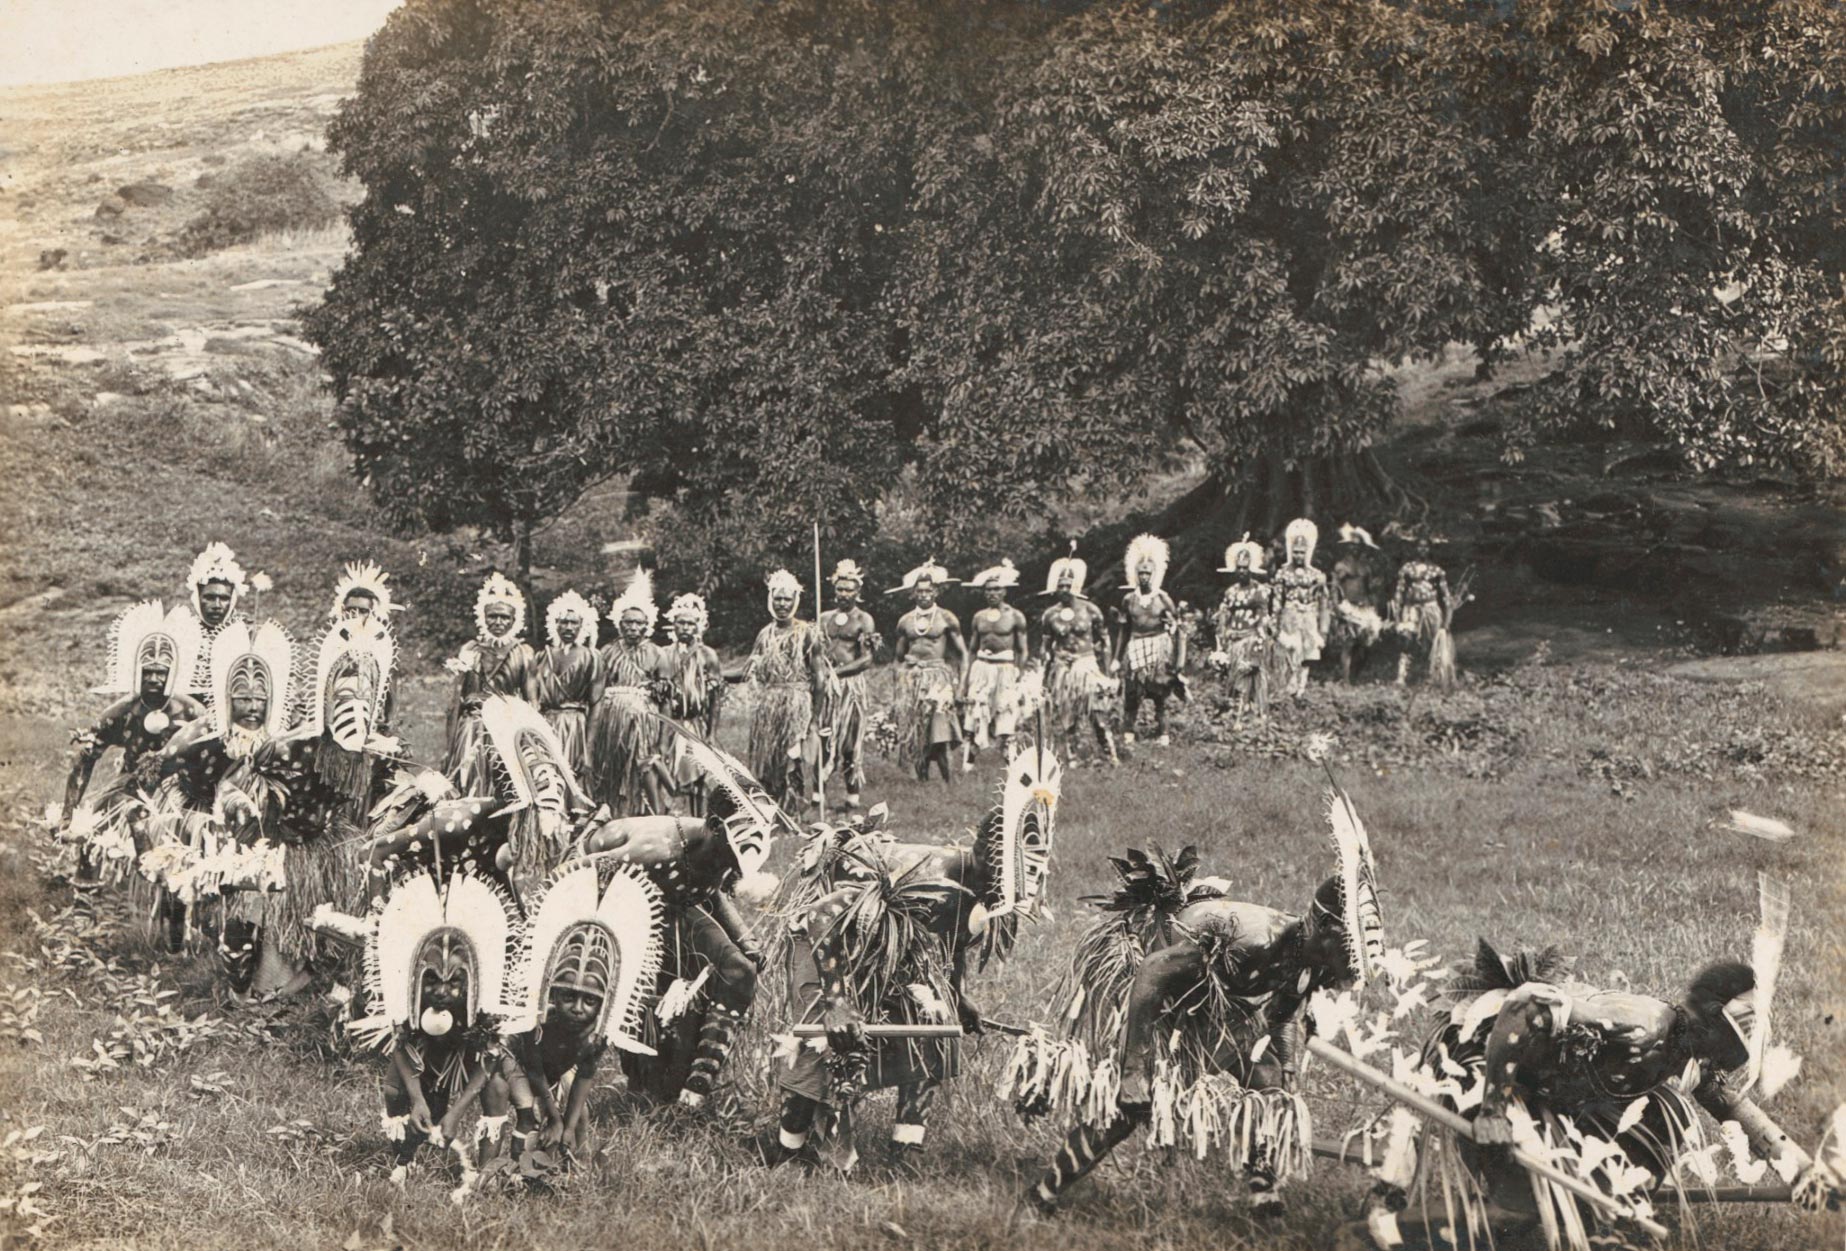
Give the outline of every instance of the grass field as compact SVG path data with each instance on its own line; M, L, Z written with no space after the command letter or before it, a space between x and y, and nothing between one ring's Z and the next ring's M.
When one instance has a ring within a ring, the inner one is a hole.
M935 1116L927 1174L912 1181L763 1171L721 1131L664 1127L627 1103L618 1078L607 1079L594 1104L601 1154L553 1195L488 1194L452 1207L448 1164L428 1152L403 1195L392 1191L377 1110L377 1059L327 1050L326 1022L311 1005L286 1010L226 1001L201 963L156 966L131 919L106 908L100 934L54 919L66 898L36 873L37 838L18 818L47 792L56 754L48 724L15 720L4 725L8 825L0 881L0 928L13 935L0 1002L0 1032L34 1029L34 1040L9 1046L2 1134L38 1129L30 1143L12 1142L11 1187L35 1183L45 1245L174 1248L321 1246L553 1247L574 1245L823 1246L1320 1246L1357 1211L1364 1185L1358 1170L1322 1163L1280 1226L1257 1228L1240 1212L1238 1181L1226 1168L1124 1147L1052 1224L1022 1220L1013 1200L1056 1144L1056 1126L1021 1127L990 1093L1007 1044L988 1040ZM1837 920L1846 904L1838 777L1790 779L1775 767L1690 781L1676 773L1615 788L1554 749L1604 723L1636 759L1666 758L1681 731L1668 721L1712 712L1713 693L1670 681L1656 722L1630 698L1615 708L1529 734L1530 757L1491 782L1446 770L1342 767L1379 856L1393 944L1419 939L1460 960L1480 933L1506 943L1562 943L1588 980L1671 994L1707 959L1748 954L1759 868L1791 878L1797 907L1775 1015L1781 1038L1805 1056L1805 1069L1770 1110L1809 1145L1846 1089L1840 1042L1846 1011L1846 946ZM1201 845L1208 870L1231 878L1240 897L1299 908L1329 866L1317 772L1303 762L1242 759L1217 746L1148 752L1115 772L1068 775L1050 890L1055 919L1027 930L1014 962L976 982L975 997L991 1017L1020 1023L1038 1017L1063 959L1087 919L1075 898L1108 886L1106 854L1128 844ZM946 838L967 829L987 800L992 771L951 788L918 786L880 767L872 785L908 834ZM1701 1212L1701 1245L1763 1250L1841 1244L1842 1224L1764 1208ZM1727 716L1826 738L1829 718L1750 691L1724 695ZM1324 1070L1307 1076L1321 1134L1336 1133L1377 1104ZM1733 804L1782 817L1802 835L1774 845L1712 827L1711 814ZM427 683L406 700L414 740L426 746L440 693ZM146 1062L86 1070L112 1036L151 1047ZM767 1116L758 1080L739 1062L746 1111ZM860 1132L883 1138L889 1098L874 1100ZM186 1035L149 1016L204 1018Z

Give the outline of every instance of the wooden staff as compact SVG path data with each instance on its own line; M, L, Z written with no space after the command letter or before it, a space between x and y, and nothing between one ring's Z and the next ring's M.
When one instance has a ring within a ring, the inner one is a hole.
M827 808L825 791L827 773L830 767L829 756L830 736L816 726L817 757L814 764L816 776L815 781L819 820L826 822ZM820 645L825 646L825 634L822 625L822 568L820 544L820 526L818 518L813 525L814 611L815 628L820 637ZM816 712L829 711L816 706Z
M1310 1052L1428 1119L1470 1141L1474 1140L1474 1125L1458 1113L1381 1073L1321 1038L1312 1038L1307 1041ZM1515 1145L1511 1150L1512 1157L1518 1164L1578 1198L1615 1216L1633 1221L1652 1236L1665 1239L1669 1231L1661 1224L1634 1211L1619 1201Z
M950 1039L963 1037L963 1031L958 1024L866 1024L861 1027L862 1034L869 1039L898 1038L927 1039ZM809 1038L824 1037L827 1032L823 1024L816 1022L804 1022L792 1026L789 1032L797 1038Z

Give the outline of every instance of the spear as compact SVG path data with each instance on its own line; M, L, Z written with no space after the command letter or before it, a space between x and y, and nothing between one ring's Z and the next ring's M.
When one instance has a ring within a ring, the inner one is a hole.
M825 795L826 779L830 763L828 759L828 735L817 726L816 793L819 819L824 822L828 812ZM822 568L820 542L820 523L816 518L813 528L814 613L816 630L821 632L822 608Z
M1473 1124L1458 1113L1367 1065L1348 1053L1320 1038L1310 1038L1307 1045L1310 1052L1424 1117L1471 1141L1475 1138ZM1512 1158L1528 1171L1541 1177L1578 1198L1617 1217L1631 1220L1654 1237L1665 1239L1669 1233L1665 1227L1583 1181L1564 1172L1548 1162L1514 1145L1511 1149Z

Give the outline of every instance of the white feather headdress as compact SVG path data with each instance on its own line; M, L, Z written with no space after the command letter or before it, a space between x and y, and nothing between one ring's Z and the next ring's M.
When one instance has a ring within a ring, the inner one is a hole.
M606 982L602 1011L591 1030L592 1037L627 1051L649 1055L656 1053L643 1042L645 1018L661 965L665 907L659 888L632 866L609 866L589 859L564 864L551 876L530 915L523 960L515 978L517 1015L503 1029L510 1034L530 1029L546 1018L550 988L563 963L574 959L580 966L593 966Z
M394 603L388 584L389 577L377 563L367 562L350 562L344 566L344 574L334 589L330 613L334 621L342 619L344 602L351 593L358 592L372 597L375 602L373 615L388 623L391 614L404 606Z
M509 605L514 613L513 625L506 638L516 640L524 634L527 621L526 599L516 584L496 570L484 580L475 600L475 620L478 634L484 638L489 637L486 625L486 611L492 605Z
M632 575L627 587L619 598L612 604L609 614L609 621L619 625L623 615L630 611L639 611L645 619L647 634L652 634L658 618L658 609L654 599L651 574L644 569L637 568Z
M235 609L245 587L246 577L231 548L222 542L212 542L194 560L188 572L188 585L194 611L202 614L199 596L200 587L211 582L225 582L231 587L232 609Z
M695 624L696 633L703 634L708 624L708 612L705 600L698 594L689 592L677 596L672 602L667 614L670 623L688 619Z
M1307 548L1306 563L1311 564L1318 541L1318 528L1314 522L1305 518L1298 518L1288 524L1284 531L1285 551L1292 555L1298 539L1305 539Z
M264 727L271 736L281 735L288 727L291 704L294 697L293 645L285 629L276 620L265 621L252 632L247 622L241 620L229 622L214 640L211 655L213 715L219 734L228 733L231 725L231 694L248 683L266 691L267 705Z
M145 600L121 612L112 623L108 635L109 667L105 682L92 689L99 694L128 694L139 689L141 668L148 660L159 660L170 667L165 694L183 690L193 674L202 640L201 626L196 615L180 605L164 612L159 600Z
M1251 557L1250 571L1261 572L1263 568L1264 554L1262 546L1251 540L1247 532L1240 540L1231 544L1225 549L1224 564L1218 571L1228 573L1237 572L1237 562L1240 555L1247 553Z
M390 630L375 616L339 622L325 633L318 649L313 686L301 730L310 736L322 733L332 720L341 746L353 751L362 750L385 705L396 655L395 643ZM340 673L355 669L368 689L362 727L355 721L349 727L339 710L329 710L333 681Z
M1056 811L1061 789L1061 766L1049 749L1024 748L1011 759L1002 792L1002 842L998 902L987 910L989 920L1003 917L1038 898L1051 854Z
M774 833L779 829L799 829L743 764L725 751L682 727L676 727L675 766L688 759L696 766L715 797L722 796L732 811L723 821L729 844L746 879L760 871L770 852Z
M1169 544L1163 539L1150 533L1145 533L1132 540L1127 549L1124 566L1128 590L1137 587L1137 574L1144 567L1151 567L1151 590L1158 591L1162 588L1170 556Z
M1378 545L1368 531L1361 527L1346 523L1340 526L1339 531L1340 542L1348 544L1358 544L1376 550Z
M804 588L798 578L786 568L778 568L766 578L766 604L778 594L793 594L798 605Z
M383 1046L391 1041L394 1027L409 1026L419 1020L420 958L429 941L446 936L465 942L469 955L467 1025L480 1013L502 1018L516 1015L516 1005L508 1002L509 976L519 957L523 937L515 904L504 887L458 867L443 881L429 870L417 870L396 881L366 921L366 974L370 1017L351 1022L349 1030L363 1039Z
M1047 581L1043 595L1055 595L1059 593L1058 583L1065 572L1069 571L1072 576L1071 590L1074 595L1082 596L1087 576L1087 563L1076 556L1077 543L1072 539L1069 555L1055 559L1048 570Z
M933 585L939 587L953 584L958 580L951 578L946 568L931 559L907 571L898 587L890 588L884 594L894 594L913 589L919 581L927 580Z
M532 752L541 753L558 772L571 801L582 807L589 803L569 765L569 759L550 723L525 700L497 694L484 701L481 711L481 722L513 796L496 815L531 807L547 797L540 795L532 770Z
M1018 585L1019 580L1017 570L1011 560L1003 558L1000 564L983 570L969 581L969 586L985 589L989 587L1010 588Z
M547 607L545 621L547 641L552 647L561 646L557 623L564 615L575 615L579 620L582 628L586 628L591 632L589 642L594 643L594 632L597 612L584 597L573 589L568 590L553 598ZM584 643L585 639L581 629L577 642Z

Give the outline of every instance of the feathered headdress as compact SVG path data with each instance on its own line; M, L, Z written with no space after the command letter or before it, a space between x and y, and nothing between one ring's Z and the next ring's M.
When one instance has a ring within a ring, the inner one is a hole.
M1017 570L1011 560L1003 558L1000 564L983 570L969 581L969 585L983 589L990 587L1009 588L1017 586L1019 581Z
M194 611L202 615L199 594L200 587L211 582L224 582L231 587L232 602L231 607L235 609L245 587L245 573L230 547L222 542L212 542L196 557L189 570L188 585Z
M593 632L597 615L596 611L585 598L574 590L567 590L554 598L547 607L545 621L547 640L554 647L562 645L558 630L558 620L567 615L575 615L580 623L580 628L587 627ZM577 641L584 642L581 631Z
M521 699L504 695L491 697L482 704L481 720L494 756L496 795L504 804L492 815L511 818L507 826L506 845L510 861L506 870L523 897L549 868L559 862L568 849L572 832L572 813L592 806L569 765L569 759L551 726L536 709Z
M1123 589L1134 589L1138 586L1137 575L1142 568L1151 568L1151 590L1157 591L1161 590L1169 561L1170 551L1168 543L1164 539L1149 533L1145 533L1132 540L1127 549L1124 566L1128 585Z
M829 581L834 584L847 580L863 583L866 577L865 572L857 564L855 560L849 558L840 560L831 574Z
M645 620L647 633L651 635L655 628L658 616L658 609L653 596L652 576L646 569L638 568L632 574L627 587L611 606L608 619L619 626L622 617L629 612L639 612Z
M670 623L688 619L695 624L696 633L703 634L708 624L708 612L705 600L698 593L686 593L678 596L673 600L667 614Z
M513 610L514 621L506 639L517 639L524 634L526 626L526 606L525 597L516 584L496 570L484 580L475 600L475 620L479 637L490 637L486 627L486 612L491 605L507 605Z
M1357 544L1377 550L1378 546L1366 529L1346 523L1339 526L1339 541L1344 544Z
M986 910L989 920L1000 918L1022 908L1030 909L1042 892L1052 850L1056 804L1060 796L1061 766L1052 752L1034 747L1021 750L1011 760L1002 792L998 900Z
M1376 868L1365 830L1346 793L1335 783L1329 793L1330 836L1338 856L1342 899L1341 922L1345 932L1349 962L1361 987L1385 952L1381 905L1378 896Z
M946 569L932 560L928 560L906 572L899 586L888 589L884 594L894 594L914 589L918 582L926 580L935 586L953 585L957 580L950 577Z
M1047 581L1043 595L1055 595L1059 593L1059 581L1067 571L1071 574L1071 590L1074 595L1081 596L1087 577L1087 563L1076 556L1077 543L1072 539L1069 555L1055 559L1048 570Z
M402 607L394 602L388 586L389 576L374 562L351 562L345 565L343 575L334 590L330 614L332 619L337 622L343 618L345 599L355 592L369 596L375 601L372 614L388 624L390 615Z
M786 568L778 568L766 578L766 602L772 601L777 594L793 594L798 605L803 588L798 578Z
M366 975L370 1016L349 1023L348 1030L375 1046L392 1043L397 1029L406 1027L439 1037L458 1025L473 1028L480 1016L503 1019L514 1015L518 1006L508 1002L509 976L518 958L522 939L518 911L506 888L459 867L444 880L427 870L416 870L397 880L366 920ZM466 973L466 1020L457 1022L446 1014L425 1010L421 998L424 971Z
M312 736L328 731L339 746L355 753L364 750L384 709L396 653L392 634L378 617L371 615L337 623L324 634L318 650L314 689L301 730Z
M267 700L265 727L270 736L280 735L287 729L293 690L293 645L284 627L272 620L266 621L253 632L245 621L229 622L213 643L211 660L212 676L213 717L219 734L227 734L232 724L232 698L261 693Z
M659 888L633 867L599 865L597 861L577 860L554 872L530 914L524 961L515 978L518 1017L503 1028L508 1034L524 1031L545 1020L551 988L562 975L571 978L580 990L602 995L602 1008L590 1030L590 1038L637 1054L656 1054L641 1041L649 999L653 993L661 962L665 907Z
M725 751L681 726L676 726L675 766L689 759L697 768L711 792L707 810L719 816L725 829L728 843L738 863L746 896L761 893L766 883L747 880L759 875L771 851L774 833L780 828L798 831L798 826L785 814L746 767Z
M1262 546L1251 540L1246 532L1242 538L1226 547L1224 555L1224 565L1217 571L1228 573L1238 572L1237 562L1240 555L1248 554L1250 558L1250 572L1262 572L1264 555Z
M1285 551L1292 556L1298 541L1305 541L1306 547L1305 563L1311 564L1318 541L1318 529L1314 522L1305 518L1298 518L1288 524L1284 531Z
M182 690L192 676L202 638L199 619L180 605L163 613L159 600L146 600L123 611L112 623L108 635L109 667L106 681L92 690L104 694L127 694L139 689L141 668L152 662L168 665L169 675L164 694Z

